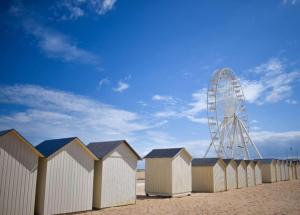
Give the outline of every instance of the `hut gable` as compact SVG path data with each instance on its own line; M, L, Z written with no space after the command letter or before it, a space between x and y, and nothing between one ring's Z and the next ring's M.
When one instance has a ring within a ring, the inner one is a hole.
M43 141L43 142L36 146L36 149L49 159L50 159L61 151L69 144L74 142L75 143L80 145L84 151L88 154L95 160L97 160L97 157L83 144L79 138L75 137L71 137L67 138L64 138L47 140Z
M135 150L130 146L126 140L118 140L116 141L96 142L91 143L87 146L99 159L103 159L108 156L127 157L133 155L139 160L141 160L141 158Z
M165 149L154 149L143 158L173 158L179 154L182 150L183 150L187 151L184 148L169 148ZM185 153L189 154L187 152ZM189 156L191 157L190 154Z

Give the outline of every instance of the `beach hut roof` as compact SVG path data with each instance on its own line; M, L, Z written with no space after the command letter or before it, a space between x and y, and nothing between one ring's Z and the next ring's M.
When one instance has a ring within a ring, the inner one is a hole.
M264 164L268 164L273 163L271 162L275 160L273 159L257 159L254 161L258 161Z
M231 161L235 161L232 159L223 159L224 162L227 166Z
M244 161L245 163L245 160L239 159L237 160L235 160L238 165L242 162Z
M137 157L140 161L141 159L141 158L138 154L129 144L126 140L117 140L115 141L95 142L89 144L87 147L100 159L106 156L107 155L119 146L120 144L125 143L129 148Z
M53 155L54 153L58 151L65 146L70 143L74 140L77 139L86 152L91 155L94 159L97 159L97 157L89 150L87 148L81 141L78 137L67 137L69 138L64 138L56 139L46 140L42 142L38 145L37 144L36 149L42 153L45 157L49 157Z
M196 158L192 160L192 166L213 166L221 159L219 158Z
M2 136L11 132L15 133L15 134L23 140L24 143L25 141L25 145L26 144L30 147L32 151L40 157L43 157L43 155L28 141L16 130L14 129L7 129L9 130L4 130L0 131L0 136Z
M255 162L252 160L244 160L247 165L252 162Z
M143 158L172 158L176 156L183 150L185 150L187 154L191 157L191 155L184 149L186 148L168 148L164 149L154 149Z

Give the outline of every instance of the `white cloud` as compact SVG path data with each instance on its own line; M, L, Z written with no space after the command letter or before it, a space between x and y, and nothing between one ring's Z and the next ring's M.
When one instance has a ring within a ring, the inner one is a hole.
M297 1L299 0L284 0L282 2L284 5L289 4L294 5L299 2Z
M273 144L273 148L274 147L279 144L285 146L286 146L287 142L292 141L297 141L297 143L300 139L300 131L294 131L280 132L260 131L251 132L250 133L253 141L261 145L269 144Z
M5 115L0 115L0 129L15 128L28 135L37 142L47 138L53 138L71 136L78 136L82 138L86 141L127 138L134 139L136 131L142 131L153 127L146 123L138 114L110 106L88 98L67 92L44 88L39 86L31 85L17 85L13 86L0 86L0 103L4 103L18 105L23 110L15 111L11 111Z
M165 110L154 113L154 116L158 118L171 118L176 119L185 118L191 121L191 122L200 123L204 124L207 123L207 118L200 115L206 110L207 105L206 104L206 88L204 88L197 91L192 94L192 102L191 102L187 104L183 104L179 105L173 97L169 96L154 95L152 99L158 101L170 101L174 102L175 106L168 106Z
M60 20L75 20L86 15L90 12L93 12L98 15L103 15L114 8L116 1L117 0L60 0L51 8L54 12L54 16L56 17Z
M175 102L175 99L171 96L159 95L157 94L153 96L152 99L152 100L157 101L173 102Z
M254 74L260 78L257 80L243 80L241 81L246 100L250 103L263 104L267 102L270 103L275 103L287 99L291 96L293 90L293 86L292 86L295 81L299 79L300 75L300 71L295 71L289 72L286 70L286 66L284 62L277 58L273 58L249 71Z
M88 64L99 65L100 61L99 57L93 53L83 49L79 48L76 44L71 42L69 38L62 34L52 29L45 27L33 22L24 22L24 27L27 33L28 34L34 36L37 41L38 45L48 57L58 58L67 61L79 62Z
M129 84L124 82L120 80L118 83L118 86L115 88L113 88L114 91L122 93L120 92L122 92L128 89L130 86Z
M287 99L285 102L289 104L293 104L292 105L298 104L298 101L291 99Z
M110 83L110 80L108 78L104 78L100 80L98 84L99 87L101 88L101 87Z

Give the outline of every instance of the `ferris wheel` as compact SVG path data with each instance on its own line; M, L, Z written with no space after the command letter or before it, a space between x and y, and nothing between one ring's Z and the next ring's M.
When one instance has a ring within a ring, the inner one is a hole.
M261 159L262 157L256 146L251 139L249 134L248 119L245 103L245 99L240 82L235 76L232 70L228 68L216 70L210 82L207 92L207 117L211 140L210 144L204 156L205 158L212 147L213 147L218 157L222 158L245 159L250 159L253 151L254 156Z

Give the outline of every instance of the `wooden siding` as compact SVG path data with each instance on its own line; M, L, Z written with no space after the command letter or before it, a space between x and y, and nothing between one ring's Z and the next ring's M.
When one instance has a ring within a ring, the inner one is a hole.
M225 191L226 189L226 184L225 167L223 163L220 162L223 162L219 160L215 165L213 168L213 172L214 192L218 192Z
M226 167L226 190L235 189L236 189L238 185L237 180L237 166L234 162L230 162Z
M242 163L240 163L237 168L238 184L238 188L242 188L247 186L247 178L246 165Z
M99 161L95 161L94 172L94 180L93 197L93 207L100 209L101 208L101 204L102 182L102 160L97 160Z
M286 179L284 180L289 180L289 173L288 166L288 162L285 162L284 171L285 169L285 175Z
M148 159L150 158L146 159L145 160L145 192L149 194L153 194L171 196L172 194L172 159L170 158L154 158Z
M189 155L184 151L182 151L178 156L173 159L172 164L172 195L185 194L190 194L192 190L191 165L191 159Z
M211 166L193 166L192 169L192 191L195 192L214 192L214 184L213 171L213 167Z
M285 174L285 170L284 167L285 163L286 162L282 161L280 167L281 176L281 180L284 181L286 180Z
M280 165L281 167L281 162L279 161L277 161L276 166L276 181L281 181L281 168Z
M293 169L290 163L289 168L289 180L293 180Z
M34 213L34 207L36 184L37 171L38 161L38 157L28 145L19 137L14 133L14 132L10 132L0 137L0 214L12 215L19 214L30 215Z
M262 173L261 164L257 163L254 168L255 168L255 184L258 185L262 184Z
M255 184L255 178L254 165L253 163L249 163L249 165L247 165L247 185L248 187L256 185Z
M73 212L91 210L92 208L93 183L94 171L94 160L80 145L75 139L73 142L68 144L63 148L49 160L45 158L41 159L40 163L45 169L38 173L38 182L37 197L40 198L36 200L36 214L47 214L69 213Z
M263 183L271 183L276 182L276 161L272 161L272 163L268 164L261 164L262 180Z
M131 204L135 203L136 199L136 179L137 157L128 147L125 143L120 145L107 157L103 158L102 169L101 197L101 203L100 208L103 208L117 206Z

